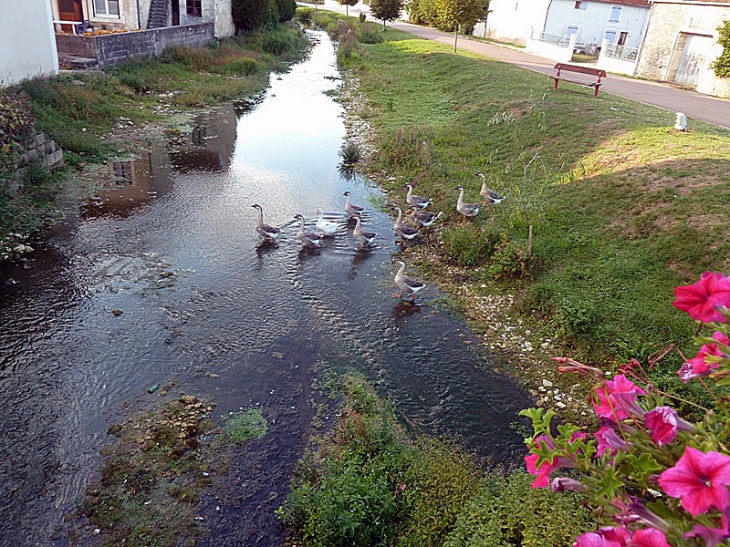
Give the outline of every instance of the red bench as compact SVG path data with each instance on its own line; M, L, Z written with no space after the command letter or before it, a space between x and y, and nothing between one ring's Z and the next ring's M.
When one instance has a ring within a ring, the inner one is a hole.
M558 85L561 80L593 88L594 90L594 97L598 95L599 89L602 84L601 80L607 76L606 72L604 70L595 68L577 65L573 65L561 63L557 63L555 66L556 72L555 76L552 76L554 80L554 89L558 90ZM577 80L570 80L562 77L560 72L573 72L596 76L598 81L593 82L589 82Z

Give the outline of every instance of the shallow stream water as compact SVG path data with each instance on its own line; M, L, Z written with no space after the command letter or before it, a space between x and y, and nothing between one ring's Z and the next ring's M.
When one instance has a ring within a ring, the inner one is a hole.
M160 394L147 394L148 387L175 380L181 390L215 401L217 420L240 408L260 404L270 425L268 435L247 447L246 461L232 461L226 489L202 502L201 513L211 531L206 545L279 545L283 536L273 513L286 496L292 469L306 446L312 417L312 382L319 370L354 367L376 382L383 395L391 397L406 421L424 431L459 437L468 448L499 462L514 462L522 452L521 437L512 429L519 410L531 404L514 382L492 371L489 362L471 348L479 345L462 323L436 307L437 289L419 292L416 307L393 299L394 245L392 218L377 207L385 198L366 180L341 176L338 153L345 137L342 108L330 95L340 84L332 43L323 32L311 32L314 47L309 58L273 80L261 100L244 105L220 107L195 119L181 148L153 141L137 161L109 165L118 183L96 196L40 241L26 264L5 264L0 272L0 533L6 545L46 545L100 466L99 446L109 441L106 427L123 419L126 405L154 402ZM315 252L300 252L293 215L301 212L313 225L318 207L341 225L334 237ZM379 236L374 249L359 253L343 209L346 189L365 210L364 225ZM262 204L266 222L281 227L278 248L258 248L253 203Z

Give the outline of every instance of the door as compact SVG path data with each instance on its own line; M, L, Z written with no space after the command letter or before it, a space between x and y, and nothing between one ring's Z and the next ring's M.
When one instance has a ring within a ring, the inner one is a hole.
M179 0L171 0L172 26L176 26L180 25L180 4Z
M620 32L620 33L617 45L621 46L625 46L628 38L628 32Z
M59 0L58 3L60 20L82 23L84 19L81 0ZM61 27L64 32L73 32L73 25L67 24L63 24Z
M706 65L707 58L713 47L713 40L711 36L695 35L687 35L679 64L674 81L683 84L696 87L700 72Z

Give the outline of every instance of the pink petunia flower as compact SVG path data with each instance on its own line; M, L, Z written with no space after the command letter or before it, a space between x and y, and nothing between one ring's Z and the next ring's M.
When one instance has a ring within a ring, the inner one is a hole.
M635 531L628 545L632 547L671 547L669 543L667 542L665 534L661 531L654 528L647 528Z
M686 286L675 287L675 293L676 299L673 304L677 308L688 313L693 319L703 322L725 322L725 318L718 312L716 308L730 303L730 280L719 273L705 272L697 283Z
M601 456L608 452L612 456L616 454L619 450L626 451L628 450L628 446L624 440L618 435L615 429L609 426L602 426L595 434L597 441L597 455Z
M567 477L557 477L551 481L551 487L554 492L573 491L578 491L582 492L587 490L587 487L583 485L580 481Z
M705 541L705 547L717 547L723 543L730 535L727 530L720 528L712 528L702 525L695 525L692 531L683 535L684 539L700 538Z
M727 358L728 357L720 348L718 344L703 344L696 356L684 363L678 372L681 380L685 383L690 379L700 376L707 376L714 370L719 368L719 363L708 361L707 357L710 356ZM722 333L718 331L713 334L712 338L726 347L728 344L728 338Z
M630 532L625 528L621 527L617 528L613 527L609 527L593 532L588 532L578 536L572 547L626 547L627 543L631 536Z
M687 446L683 454L675 466L664 471L659 478L659 485L670 496L681 499L681 506L693 516L704 513L711 507L724 511L730 503L730 493L727 488L730 483L730 457L714 451L704 453L695 448Z
M680 418L675 410L667 406L661 406L655 408L647 413L645 417L645 425L649 429L653 441L659 446L667 445L674 441L677 436L678 431L694 431L696 428L688 422Z
M615 376L613 380L606 381L604 385L600 387L595 391L599 401L593 403L594 408L598 416L614 421L626 419L630 414L619 405L614 395L618 393L624 393L622 397L624 406L636 401L636 394L645 394L646 392L629 380L622 374Z
M544 461L538 468L536 465L539 458L538 454L530 454L524 457L527 470L530 474L536 475L536 478L531 485L533 489L542 488L547 488L550 484L550 475L555 469L562 468L575 468L575 461L567 457L555 457L552 462ZM554 448L554 443L548 436L540 435L534 440L534 444L539 448L542 441L551 449ZM585 439L587 435L583 432L575 432L571 438L571 443L578 439Z

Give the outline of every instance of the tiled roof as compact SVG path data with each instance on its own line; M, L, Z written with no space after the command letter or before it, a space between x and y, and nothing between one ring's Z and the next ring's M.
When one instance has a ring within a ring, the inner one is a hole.
M609 3L614 5L627 6L643 7L648 8L650 7L650 0L589 0L604 3ZM721 0L726 1L728 0Z

